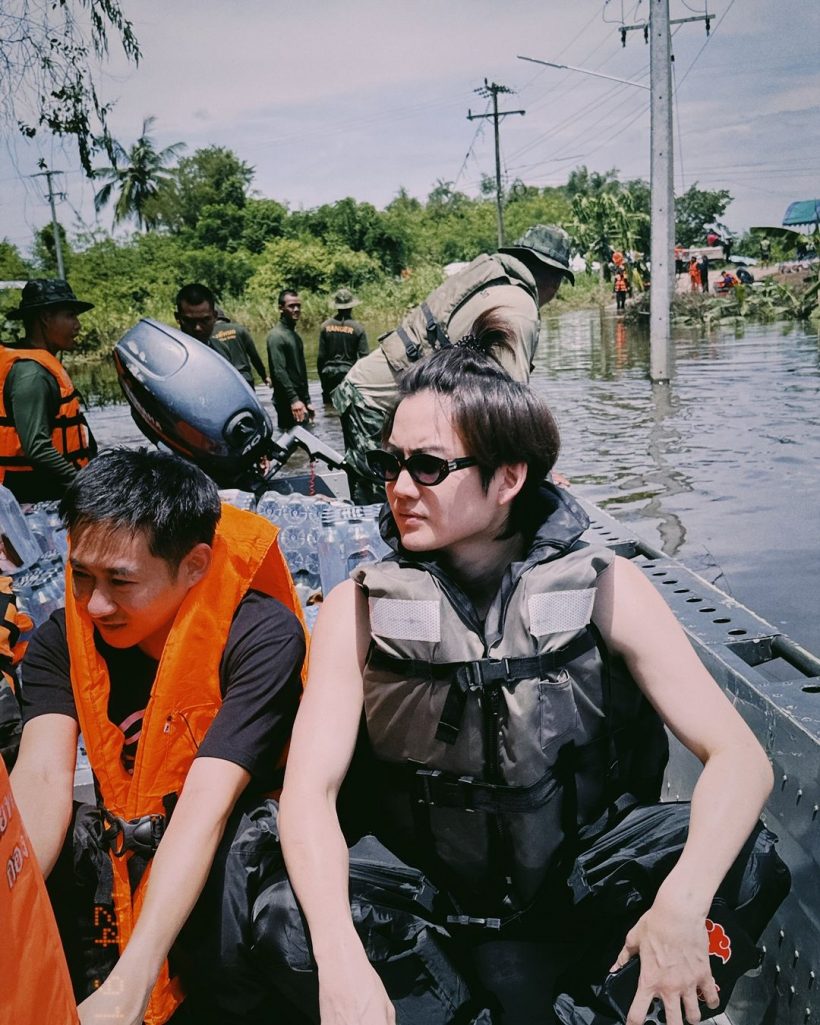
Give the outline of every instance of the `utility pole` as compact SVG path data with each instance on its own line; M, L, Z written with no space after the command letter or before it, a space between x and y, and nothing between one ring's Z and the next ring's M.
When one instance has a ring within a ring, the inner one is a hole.
M29 176L34 178L46 176L48 185L48 199L50 204L56 256L58 273L59 278L65 279L65 270L62 251L60 232L56 214L55 199L55 195L52 184L52 175L63 173L59 171L45 170L45 171Z
M713 15L707 14L672 20L669 15L669 0L650 0L650 15L648 23L620 27L621 42L625 46L628 32L641 29L650 46L651 241L650 322L650 377L653 382L666 383L671 377L670 326L670 306L675 287L674 258L675 205L673 179L673 143L671 65L672 60L670 26L692 21L705 21L708 36Z
M497 215L498 229L498 243L500 248L504 243L503 200L501 178L500 145L499 136L499 121L502 117L515 114L524 116L525 110L498 111L498 93L513 93L512 89L496 83L489 83L485 77L483 87L473 90L480 96L492 99L493 109L492 113L474 115L468 110L467 120L492 118L494 123L496 182Z

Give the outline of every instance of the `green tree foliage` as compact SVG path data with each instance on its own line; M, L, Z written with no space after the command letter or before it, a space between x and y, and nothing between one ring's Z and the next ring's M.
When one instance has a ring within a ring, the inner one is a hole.
M719 233L725 234L726 230L719 221L733 198L728 190L723 189L712 191L698 189L696 181L684 194L676 198L676 242L684 246L702 244L705 240L705 234L709 228L717 228Z
M613 250L631 251L638 250L642 232L647 220L646 212L636 209L636 201L632 193L620 186L618 189L605 189L585 194L576 193L572 200L573 221L569 230L579 251L589 265L594 261L600 262L602 276L608 276L608 266Z
M53 135L73 138L76 142L81 163L87 174L92 175L91 159L95 151L104 148L114 162L114 144L106 127L110 105L99 94L95 66L107 57L111 37L118 36L126 57L135 64L141 59L139 44L118 0L50 0L46 4L35 0L5 0L0 6L0 121L30 139L45 130Z
M265 246L261 263L248 284L248 294L252 299L269 299L278 294L282 288L288 287L325 293L343 285L354 288L381 277L383 272L377 261L364 252L357 252L338 242L324 242L318 239L303 237L274 239Z
M58 273L54 227L50 221L36 233L32 251L35 263L41 275L47 277L56 277ZM61 242L61 248L66 275L70 278L73 267L73 251L71 246L68 242L65 230L58 221L57 229Z
M312 210L295 212L290 216L289 233L296 235L311 235L331 244L337 243L352 250L370 253L380 262L384 270L397 275L406 266L409 253L409 241L400 224L392 220L369 203L359 203L348 197L333 204L326 204Z
M142 134L128 151L118 142L112 139L113 166L94 169L93 178L106 182L95 196L95 208L98 212L110 202L116 190L118 194L114 208L114 225L133 218L140 229L156 227L160 220L156 202L161 185L171 180L173 174L167 166L185 146L180 142L157 151L153 138L149 133L156 119L150 116L143 121Z
M283 236L288 218L288 208L272 199L250 198L243 209L243 225L241 239L242 244L249 252L257 254L262 252L267 241Z
M243 212L248 200L248 191L254 175L254 169L226 147L210 146L180 160L174 176L164 184L157 197L157 219L174 233L187 233L192 242L204 245L216 245L231 249L239 248L245 224Z

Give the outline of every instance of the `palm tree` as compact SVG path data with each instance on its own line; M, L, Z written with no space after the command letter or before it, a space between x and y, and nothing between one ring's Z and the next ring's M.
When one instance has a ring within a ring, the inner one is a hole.
M148 116L143 122L142 134L128 152L118 141L113 141L114 166L95 169L93 177L107 181L95 196L95 208L98 213L111 199L115 189L120 191L114 208L114 225L133 217L139 228L152 229L158 222L157 214L151 212L151 202L157 194L161 183L173 177L173 172L166 167L185 147L183 143L174 144L160 151L156 150L154 140L149 132L156 119Z

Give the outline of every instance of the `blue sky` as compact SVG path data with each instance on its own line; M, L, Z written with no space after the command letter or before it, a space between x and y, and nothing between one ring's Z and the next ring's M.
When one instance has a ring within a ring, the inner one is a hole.
M110 120L114 136L129 147L146 116L155 115L157 143L185 142L189 151L211 144L228 146L256 168L255 190L298 209L350 195L383 207L401 186L422 197L442 178L473 194L482 174L494 172L490 122L468 122L466 111L483 112L486 102L474 93L486 77L516 89L505 104L528 112L502 122L502 157L508 175L536 185L560 184L578 163L600 171L616 166L624 177L649 177L649 92L571 72L544 68L517 60L519 54L567 63L627 79L648 80L648 48L636 31L622 49L617 26L646 18L649 0L347 0L305 0L297 5L278 0L124 0L145 56L136 70L115 53L103 72L103 94L117 102ZM700 22L674 29L676 94L675 185L730 189L735 199L724 220L736 231L754 224L779 224L790 200L820 195L820 5L813 0L707 0L714 19L709 40ZM42 155L51 167L65 170L59 216L70 231L94 222L91 185L83 179L75 153L44 137L31 143L12 137L0 151L0 234L27 251L33 232L50 218L40 181L28 179ZM705 0L669 0L673 19L703 12Z

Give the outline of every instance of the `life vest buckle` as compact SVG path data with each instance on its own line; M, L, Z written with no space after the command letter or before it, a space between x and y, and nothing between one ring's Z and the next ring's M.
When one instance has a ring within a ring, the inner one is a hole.
M454 807L469 812L476 812L473 799L475 779L467 774L456 778L446 775L440 770L419 769L415 774L420 791L417 802L432 807L441 804L446 807Z
M131 851L149 859L154 855L164 834L166 826L166 816L158 814L149 814L130 820L125 820L103 808L102 814L105 825L103 831L103 838L114 856L119 858Z

